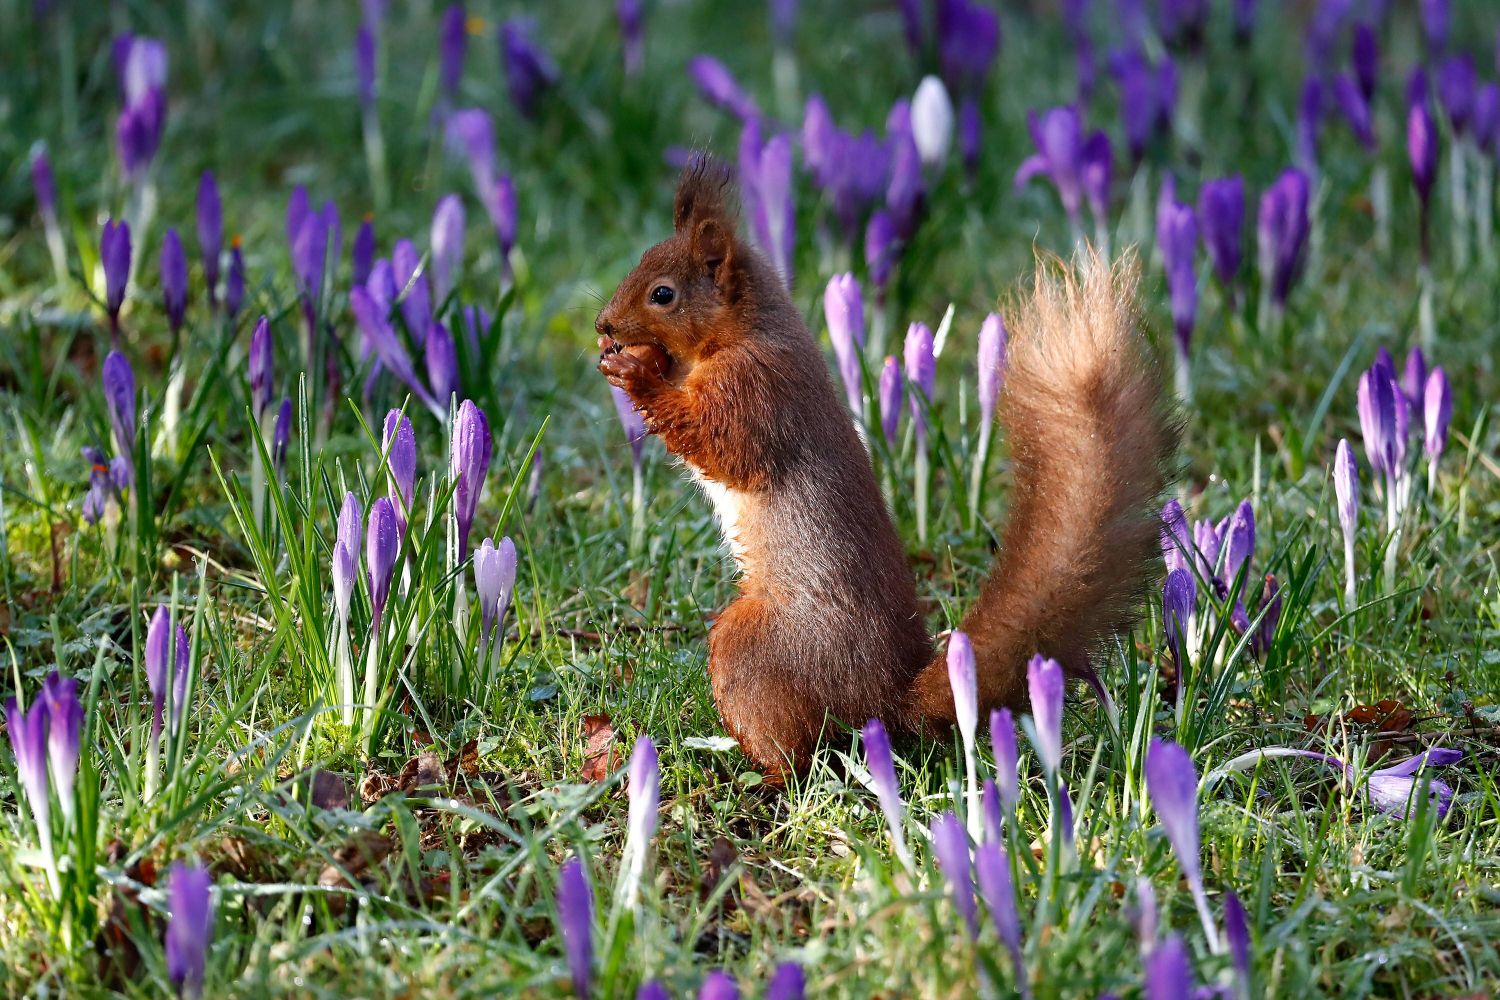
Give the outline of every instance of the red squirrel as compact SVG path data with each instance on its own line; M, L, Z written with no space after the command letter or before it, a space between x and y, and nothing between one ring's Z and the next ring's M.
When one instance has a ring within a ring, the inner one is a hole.
M738 236L732 184L724 167L701 156L684 173L675 196L673 236L646 251L597 318L601 373L629 396L650 431L684 462L712 502L741 577L739 593L710 629L708 670L714 699L725 726L751 760L771 777L803 769L830 720L854 726L876 717L900 731L940 730L955 721L945 656L935 654L917 600L913 576L866 453L818 346L770 262ZM1010 446L1014 484L999 555L961 627L975 646L980 709L1024 704L1028 658L1042 652L1079 674L1106 639L1128 628L1159 548L1159 505L1177 445L1178 425L1164 394L1160 368L1140 331L1134 299L1139 270L1131 257L1114 266L1086 252L1069 272L1038 274L1033 292L1012 321L999 413Z

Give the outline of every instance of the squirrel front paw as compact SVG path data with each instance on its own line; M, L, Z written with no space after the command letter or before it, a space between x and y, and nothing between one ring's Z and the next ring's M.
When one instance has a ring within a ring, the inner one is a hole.
M638 406L645 403L657 392L666 387L667 383L655 366L635 355L624 351L606 352L600 359L598 369L610 384L624 391Z

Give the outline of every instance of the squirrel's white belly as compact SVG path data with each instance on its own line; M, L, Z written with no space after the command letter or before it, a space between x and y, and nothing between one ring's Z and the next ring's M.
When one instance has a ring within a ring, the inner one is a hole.
M708 478L699 470L689 463L685 463L713 507L720 524L723 537L737 566L743 570L745 549L739 538L740 526L745 504L745 497L742 491L736 490Z

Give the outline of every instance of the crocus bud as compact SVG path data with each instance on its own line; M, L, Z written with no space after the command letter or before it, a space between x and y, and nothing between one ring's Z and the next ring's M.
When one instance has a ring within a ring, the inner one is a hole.
M1307 176L1299 170L1291 169L1284 172L1263 195L1260 201L1258 217L1258 237L1262 280L1268 283L1274 303L1283 309L1292 285L1300 271L1309 232L1308 206L1309 200L1309 184Z
M617 387L611 386L612 400L632 453L633 467L640 469L646 432L643 416L636 410L628 395Z
M578 999L590 997L593 959L593 917L594 905L593 892L580 860L574 857L564 862L559 873L556 898L560 928L575 995Z
M1400 382L1400 388L1413 409L1420 412L1424 407L1425 388L1428 376L1425 356L1419 346L1413 346L1407 356Z
M434 212L431 229L431 254L432 296L435 303L441 304L452 290L463 265L465 218L462 199L451 193L440 200Z
M200 178L196 204L196 220L198 241L210 307L214 307L217 284L220 272L220 258L223 248L223 224L221 200L213 171L204 171Z
M1008 707L990 711L990 733L995 762L997 789L1001 803L1008 813L1013 813L1019 802L1018 754L1014 720Z
M1167 573L1163 588L1163 616L1168 644L1178 665L1185 660L1188 625L1195 611L1196 593L1196 584L1191 571L1185 568L1178 568Z
M1435 82L1439 101L1450 122L1454 135L1465 135L1471 120L1478 83L1472 59L1466 52L1446 57L1436 71Z
M340 621L347 624L351 599L358 570L358 553L360 548L362 511L358 500L353 492L347 492L338 520L337 533L332 555L332 574L336 607Z
M123 304L131 261L131 236L129 226L126 222L116 222L112 219L104 223L100 244L100 257L106 280L106 308L111 320L112 327L117 328L119 313Z
M1029 694L1036 740L1035 748L1038 758L1048 775L1055 775L1060 765L1061 755L1061 729L1065 680L1061 665L1055 660L1037 654L1029 661L1027 670Z
M65 678L55 669L44 678L41 699L47 711L47 758L50 764L52 781L66 822L71 823L74 813L74 791L80 754L80 742L84 709L77 695L78 682L72 678Z
M1434 463L1445 449L1452 412L1452 403L1449 385L1442 365L1433 369L1426 382L1424 415L1425 435L1424 440L1425 452Z
M410 420L398 409L393 409L388 412L383 425L382 449L385 453L391 488L389 494L403 535L406 529L406 519L413 506L417 457L414 433Z
M511 539L505 536L497 547L489 538L484 539L474 556L473 573L481 611L481 647L493 646L498 628L502 625L514 588L517 570L517 551Z
M1180 935L1172 934L1150 951L1145 960L1145 979L1143 993L1146 1000L1188 1000L1195 995L1193 971L1185 943Z
M560 75L556 63L534 38L535 23L525 18L514 18L503 23L500 29L500 45L508 91L513 103L523 116L531 117L541 94L555 85Z
M369 590L376 625L382 620L390 588L392 574L400 549L401 530L395 508L388 497L379 497L370 506L366 535L366 561Z
M1097 129L1085 143L1081 154L1080 171L1080 184L1096 223L1101 228L1108 224L1110 194L1112 185L1113 167L1112 148L1107 134Z
M366 22L359 25L356 33L354 47L354 60L360 106L368 111L373 107L376 96L376 39L374 29Z
M447 328L439 323L431 323L424 341L424 349L428 378L433 396L445 406L451 398L460 392L460 377L455 343Z
M1347 543L1351 543L1357 526L1359 499L1358 466L1355 457L1347 439L1341 439L1337 448L1334 469L1334 482L1339 522Z
M372 268L375 254L375 237L373 225L373 218L367 214L362 220L351 247L351 277L353 286L359 286L367 283Z
M1366 104L1373 101L1378 80L1379 64L1379 50L1375 27L1362 21L1354 25L1351 46L1351 60L1355 79Z
M1225 555L1225 565L1224 578L1226 582L1232 584L1242 567L1249 559L1253 553L1255 542L1255 524L1253 507L1248 499L1241 502L1230 518L1227 534L1224 541Z
M918 441L924 440L926 431L926 410L935 387L935 362L933 332L925 324L917 322L910 325L906 336L904 352L906 378L915 390L909 397L909 405Z
M493 444L487 419L482 410L469 399L460 404L454 425L450 459L450 473L457 483L454 496L454 515L458 526L459 558L466 558L468 549L468 538L491 459Z
M965 168L971 176L977 171L982 150L982 122L978 102L970 95L964 98L960 106L959 121L959 132L960 150Z
M1247 996L1251 995L1250 983L1252 942L1247 914L1236 893L1227 891L1224 898L1224 924L1225 936L1242 995Z
M492 189L484 202L494 227L502 259L502 266L508 267L508 257L517 240L518 212L516 189L512 177L507 174L501 174L495 179Z
M166 963L170 981L178 988L181 996L196 998L201 995L206 965L207 950L212 936L213 920L212 876L195 862L190 865L178 862L172 865L167 874L167 905L169 917L165 940Z
M14 697L6 701L5 710L8 736L11 744L19 779L38 827L44 852L50 853L50 807L47 750L48 711L44 699L34 700L29 710L23 711Z
M1168 572L1176 569L1189 567L1189 561L1193 552L1191 536L1184 511L1179 501L1174 497L1165 504L1161 517L1162 525L1160 536L1163 556Z
M38 144L31 157L31 175L34 195L39 213L51 224L55 224L57 216L57 194L55 180L49 157L44 147Z
M887 356L883 365L879 382L879 394L882 429L887 443L894 447L901 414L903 395L903 385L900 367L893 356Z
M450 102L457 101L464 67L466 43L466 17L463 3L452 3L444 11L439 26L439 54L440 84L443 94Z
M863 419L863 389L861 359L865 337L862 295L861 287L853 274L847 273L833 276L828 283L824 297L825 315L840 374L851 411L859 418Z
M969 839L962 822L951 812L944 812L933 820L931 830L933 851L955 907L963 918L972 939L978 932L978 916L973 891L969 844Z
M642 983L638 988L634 1000L672 1000L672 995L665 985L658 980L653 979Z
M1264 584L1259 612L1260 622L1255 635L1252 638L1252 650L1258 655L1264 655L1271 647L1279 622L1283 601L1283 591L1273 574L1267 574L1264 579Z
M1186 749L1175 743L1153 738L1147 752L1145 767L1147 789L1152 806L1173 849L1181 870L1191 889L1210 944L1216 943L1216 934L1212 919L1208 913L1201 875L1197 795L1197 775L1191 758Z
M627 76L635 76L639 74L644 62L644 0L616 0L616 12L621 36L624 67Z
M998 313L988 314L980 327L977 352L978 372L977 391L982 425L988 425L993 421L999 394L1004 380L1007 334L1003 319Z
M950 634L947 655L948 674L954 699L955 717L967 754L972 755L978 718L978 695L975 657L973 647L967 635L959 630Z
M432 318L432 303L427 275L421 268L421 261L411 240L398 240L393 248L391 260L401 313L409 333L415 343L421 344Z
M924 167L938 170L945 164L951 144L954 127L954 109L947 90L940 79L930 75L923 78L911 100L911 133Z
M718 60L706 55L698 55L689 61L688 67L689 73L703 98L710 103L736 116L742 121L749 121L761 116L754 101L740 87L726 66Z
M896 775L889 737L883 724L877 719L870 719L862 728L862 738L866 765L869 771L879 805L888 826L897 854L909 868L911 862L904 835L904 808Z
M1245 197L1243 178L1237 174L1222 179L1205 182L1199 193L1197 219L1208 254L1221 284L1227 288L1234 284L1240 267L1242 256Z
M1415 186L1424 209L1429 203L1437 169L1438 153L1438 138L1432 117L1425 100L1410 102L1407 119L1407 150Z
M113 430L118 452L133 468L133 457L136 433L136 409L135 382L132 367L121 352L114 350L108 354L102 367L102 381L106 407Z
M1360 378L1357 394L1358 412L1366 454L1371 467L1389 478L1394 477L1398 467L1396 460L1397 413L1396 396L1400 393L1393 380L1378 364L1367 371Z
M1416 811L1423 782L1420 773L1425 765L1436 767L1450 765L1462 759L1463 752L1446 748L1432 748L1399 764L1370 772L1366 780L1365 788L1372 804L1382 812L1403 819L1409 819ZM1445 819L1455 792L1447 783L1434 779L1425 781L1429 804L1438 820ZM1345 765L1345 771L1352 779L1353 769Z
M284 474L290 439L293 407L289 397L284 397L278 411L273 431L272 455L274 468L279 479Z
M187 265L184 250L176 230L169 227L164 234L160 260L160 275L164 308L167 315L170 328L174 334L180 330L185 315L187 288Z
M1011 958L1019 994L1025 997L1027 980L1024 967L1021 926L1008 854L999 841L978 845L974 855L974 866L979 891L998 936Z
M1081 176L1082 153L1084 141L1081 120L1077 110L1070 105L1050 109L1039 116L1033 111L1028 114L1029 127L1037 152L1023 161L1015 176L1015 186L1020 189L1036 176L1047 176L1052 182L1071 222L1077 224L1082 197Z
M734 978L722 970L716 969L709 972L701 984L697 1000L740 1000L740 994Z
M629 763L627 791L629 798L626 841L624 850L627 885L627 899L633 900L643 873L650 841L656 831L660 798L660 778L658 756L655 744L647 734L637 740Z
M865 234L864 249L866 264L872 281L876 287L877 299L883 301L887 285L898 254L898 242L894 223L890 215L883 210L877 210L870 218Z
M245 268L240 239L237 235L231 242L230 259L225 282L225 305L226 313L232 321L238 314L243 304L245 292Z
M273 343L268 318L262 314L253 330L247 362L252 413L257 423L261 420L272 399L273 384Z
M1364 96L1356 79L1349 74L1338 74L1333 80L1332 86L1334 100L1354 136L1368 152L1375 153L1377 146L1372 111L1369 102Z
M757 140L758 128L753 122L746 126L746 135L741 150L742 187L749 203L751 227L756 239L785 283L790 285L793 272L793 253L795 241L795 223L791 184L792 176L792 150L790 137L784 134L774 136L762 146Z
M1322 81L1316 73L1310 73L1304 82L1299 98L1295 128L1297 160L1300 166L1311 175L1316 173L1318 161L1318 147L1323 115L1323 90Z
M802 967L794 961L780 964L774 971L766 988L765 1000L804 1000L806 991L805 978Z
M1195 257L1197 242L1197 224L1192 208L1173 199L1165 208L1158 220L1158 239L1166 273L1177 345L1180 355L1185 358L1189 351L1196 312L1197 296Z

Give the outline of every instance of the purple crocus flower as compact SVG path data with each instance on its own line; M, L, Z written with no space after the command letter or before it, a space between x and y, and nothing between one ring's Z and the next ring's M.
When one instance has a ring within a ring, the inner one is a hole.
M443 324L431 323L424 341L424 349L428 378L433 395L441 404L445 404L461 390L456 345L451 334Z
M160 260L160 273L164 308L168 318L170 329L175 336L180 330L185 316L187 289L187 264L183 246L175 229L169 227L164 234Z
M645 43L644 24L644 0L617 0L615 9L621 36L624 69L627 76L637 76L644 64L644 47Z
M1234 36L1236 43L1242 47L1248 45L1253 36L1256 16L1257 0L1232 0L1232 17L1234 28Z
M237 235L231 240L230 259L225 281L225 291L224 300L226 313L231 321L237 316L243 303L245 292L245 268L240 239Z
M74 791L80 755L80 743L84 712L84 708L77 695L78 683L74 678L65 678L55 669L47 675L43 682L41 702L45 705L47 720L47 756L51 769L51 775L66 823L71 823L74 813Z
M1193 551L1191 534L1182 504L1174 497L1165 504L1161 516L1162 525L1160 536L1163 558L1168 572L1177 569L1187 569L1190 565L1189 559Z
M1159 18L1161 34L1164 40L1175 45L1184 45L1193 50L1201 46L1208 16L1207 0L1162 0L1159 6Z
M47 707L44 699L35 699L29 710L22 710L16 698L6 700L5 710L7 729L19 778L36 822L42 853L50 858L52 840L47 753L48 719Z
M1257 613L1260 619L1256 632L1251 636L1251 649L1256 655L1263 656L1269 651L1273 643L1279 622L1283 603L1283 590L1273 574L1267 574L1264 579L1260 605Z
M1356 79L1348 73L1336 75L1332 82L1333 97L1351 131L1367 152L1373 154L1377 148L1372 112L1370 104Z
M1021 926L1008 854L1000 842L986 842L975 849L974 863L979 891L995 927L997 935L1011 957L1017 991L1024 997L1029 997L1029 985L1024 964Z
M654 743L649 735L642 735L637 741L629 761L627 792L629 801L623 869L626 889L625 899L633 905L645 868L647 852L659 820L660 788L660 775L658 754Z
M416 345L420 347L432 317L432 302L427 275L421 268L420 256L410 240L397 240L393 248L391 258L393 278L398 294L397 300L407 331Z
M977 360L978 366L977 393L982 427L990 425L993 421L999 394L1004 381L1007 334L1003 319L998 313L989 313L981 325L978 340Z
M1165 268L1177 345L1180 356L1187 359L1197 308L1197 285L1195 265L1195 254L1197 243L1197 225L1195 215L1191 207L1172 198L1158 218L1158 242Z
M1314 72L1305 79L1299 97L1295 129L1296 139L1296 155L1299 166L1310 175L1316 174L1318 164L1319 140L1323 116L1323 85L1321 80Z
M272 400L273 380L274 348L268 318L262 314L253 329L247 363L252 414L257 422L261 421Z
M1255 526L1253 506L1247 498L1242 501L1231 516L1224 539L1225 561L1224 579L1228 583L1232 583L1253 553L1255 545Z
M648 980L640 985L635 995L635 1000L672 1000L672 996L669 990L658 980Z
M1034 112L1029 113L1028 120L1031 133L1037 152L1023 161L1015 176L1015 186L1020 189L1035 177L1045 175L1052 181L1070 221L1077 226L1082 196L1081 176L1084 140L1081 120L1077 109L1071 106L1051 108L1039 116Z
M152 738L156 738L162 730L169 686L173 695L172 725L175 732L183 708L182 701L190 655L187 635L180 623L174 623L167 607L160 604L153 614L148 627L145 654L145 670L149 689L153 699Z
M509 255L516 243L518 220L517 196L513 180L508 174L501 174L495 180L492 188L484 199L486 210L492 221L499 245L503 268L509 269Z
M1351 46L1351 60L1354 76L1366 104L1373 102L1378 81L1379 65L1379 45L1375 29L1371 24L1362 21L1354 24Z
M1062 748L1061 731L1065 680L1062 667L1056 660L1038 654L1029 661L1027 671L1029 694L1036 740L1035 749L1045 772L1054 778L1060 765Z
M285 470L286 461L290 440L293 407L289 397L284 397L279 408L273 430L272 451L273 465L278 478L282 477Z
M1445 449L1452 412L1452 402L1450 388L1443 366L1436 366L1427 378L1424 395L1424 445L1426 453L1434 467Z
M220 271L220 258L223 248L223 225L221 200L213 171L204 171L200 178L196 203L196 230L210 308L215 306L216 287L218 283Z
M753 120L745 126L740 147L741 186L755 238L787 285L791 284L795 226L791 185L792 175L792 153L790 137L785 134L777 135L762 145L759 139L759 126Z
M914 390L909 397L909 405L917 439L921 448L926 436L926 413L935 388L935 361L933 332L924 324L919 322L910 324L904 346L905 375Z
M1206 182L1199 191L1197 219L1207 251L1219 281L1226 289L1234 286L1242 257L1245 196L1243 178L1238 174Z
M487 419L483 411L470 400L465 400L459 405L454 425L450 462L450 473L456 482L454 497L454 514L458 531L459 559L467 558L468 539L491 459L493 444Z
M933 852L948 888L955 907L964 919L971 938L978 937L978 916L973 891L970 857L969 840L962 821L952 812L944 812L933 820L931 830Z
M1197 795L1197 776L1190 754L1180 745L1154 738L1148 748L1145 767L1147 788L1151 803L1176 856L1181 870L1190 887L1209 942L1216 943L1216 931L1208 907L1201 874Z
M875 285L877 301L884 301L885 293L893 267L899 253L899 244L894 222L889 214L883 210L878 210L872 214L866 230L864 244L865 261L872 281Z
M1080 168L1080 183L1097 227L1102 234L1108 224L1109 206L1113 170L1112 149L1107 135L1101 130L1093 133L1084 144Z
M824 312L840 375L844 385L849 406L859 422L863 420L863 389L861 359L865 338L862 291L859 283L852 273L833 275L826 288L824 298Z
M1151 950L1145 961L1145 980L1143 994L1146 1000L1191 1000L1195 996L1193 971L1185 942L1180 935L1172 934Z
M499 35L507 86L512 102L524 117L532 117L541 94L556 84L560 76L559 69L550 55L535 38L535 22L528 18L512 18L501 25Z
M632 454L633 466L638 470L641 464L646 431L642 414L636 410L629 396L621 389L611 386L613 400L621 425L625 432Z
M1337 448L1334 466L1334 483L1338 518L1344 538L1346 551L1352 556L1359 506L1359 482L1357 461L1347 439L1341 439Z
M990 711L990 733L995 764L997 789L1000 801L1007 813L1013 814L1019 802L1018 754L1014 720L1008 707Z
M167 874L167 902L169 918L165 941L166 961L169 978L183 997L201 997L208 948L212 935L213 915L212 876L196 862L189 864L173 863Z
M720 969L710 971L705 977L698 992L697 1000L739 1000L740 996L736 982L732 976Z
M911 859L904 835L904 809L895 770L889 737L883 723L878 719L871 719L862 728L862 739L866 762L882 813L889 828L897 854L906 866L911 868Z
M556 898L560 929L575 995L580 998L590 997L592 977L594 901L593 892L581 862L576 856L564 862L559 873Z
M1302 267L1310 225L1308 214L1309 182L1306 174L1296 169L1287 169L1261 197L1258 215L1258 240L1262 280L1268 284L1273 302L1278 309L1284 309L1291 287Z
M354 238L351 249L351 280L353 286L363 285L368 281L375 255L375 236L372 216L367 214L362 220Z
M50 225L55 225L57 217L57 194L55 180L50 161L44 148L39 143L33 153L30 164L33 190L39 212Z
M1247 913L1236 893L1227 891L1224 898L1224 924L1225 936L1235 971L1243 996L1251 996L1251 956L1252 940Z
M360 23L356 33L354 47L354 61L360 106L367 112L373 108L376 97L376 33L369 23Z
M1434 123L1427 103L1424 99L1411 102L1408 109L1407 126L1407 150L1414 181L1422 206L1424 218L1428 207L1437 169L1438 153L1438 139Z
M390 499L383 496L376 499L370 507L366 532L366 560L369 590L374 620L372 635L379 637L383 614L389 594L392 574L400 549L402 531L396 510Z
M107 356L102 367L102 381L106 407L113 430L118 453L132 470L136 431L136 400L133 370L123 354L117 350L113 350Z
M343 509L338 520L338 531L332 553L331 568L335 605L341 627L347 628L350 606L358 570L358 558L361 512L355 495L351 492L346 495ZM352 514L352 530L346 519L346 514Z
M455 284L457 275L463 265L465 217L462 199L456 194L450 194L439 200L434 212L431 228L431 254L432 298L434 302L440 304L445 301Z
M513 541L505 536L497 547L490 538L484 539L474 555L473 573L481 611L481 626L479 658L483 663L487 652L497 649L501 627L514 589L518 557Z
M1424 35L1430 51L1435 53L1444 51L1447 45L1451 20L1451 0L1419 0L1418 5Z
M159 147L164 129L166 112L166 100L164 88L153 88L137 100L127 104L119 114L116 123L115 139L123 176L127 182L138 183L143 179Z
M372 269L371 282L366 286L353 288L350 294L350 308L365 339L366 350L376 355L384 366L392 371L434 413L446 413L445 409L417 377L410 354L398 338L388 318L389 302L382 305L377 298L380 293L375 275L388 271L389 265L382 269L383 261L378 261Z
M1170 135L1177 94L1176 68L1169 57L1164 57L1161 65L1153 67L1138 47L1131 46L1114 53L1110 60L1110 71L1118 86L1122 125L1131 159L1138 164L1144 157L1147 147L1154 137Z
M968 0L938 0L935 6L935 24L939 66L944 79L956 93L971 94L981 91L998 54L1001 42L1001 32L998 14L986 5Z
M971 176L977 171L982 150L982 121L977 100L972 97L964 97L960 105L958 130L961 156L966 170Z
M1443 748L1433 748L1396 765L1371 771L1367 777L1365 786L1371 802L1380 811L1403 819L1410 818L1419 805L1415 797L1422 783L1418 776L1425 764L1435 767L1454 764L1464 757L1461 751ZM1428 800L1440 820L1446 817L1454 794L1450 785L1430 778L1427 783ZM1345 765L1345 771L1352 779L1352 769Z
M1423 410L1425 391L1428 373L1425 355L1419 345L1414 345L1408 353L1400 380L1401 389L1412 409L1419 412Z
M1194 614L1196 601L1196 583L1191 571L1186 568L1176 568L1167 573L1163 588L1163 616L1168 644L1172 650L1175 661L1180 665L1185 662L1187 632L1189 623Z
M124 300L132 255L130 227L126 222L111 219L104 222L100 242L100 258L105 275L106 289L106 307L110 320L113 339L118 343L119 315Z
M804 1000L806 991L805 978L802 967L795 962L784 962L775 969L767 986L764 1000Z
M417 458L414 432L410 419L399 409L391 409L387 414L383 423L382 446L390 479L389 497L397 516L402 535L406 532L407 517L413 508Z
M886 208L899 238L908 242L916 230L920 219L925 192L921 156L912 131L910 107L907 101L901 100L894 105L887 119L887 144L891 152L891 168L885 194Z
M1465 134L1472 119L1478 83L1472 58L1467 54L1454 54L1444 59L1437 69L1435 79L1437 95L1455 134L1461 136Z
M1394 479L1400 467L1398 452L1404 453L1404 443L1397 443L1397 397L1401 391L1385 368L1377 364L1362 374L1358 386L1357 407L1366 454L1371 467L1385 476L1388 481Z
M444 97L450 102L457 102L463 73L467 39L465 10L462 3L452 3L444 10L439 27L439 70L440 84Z
M903 383L900 367L894 356L887 356L883 365L879 381L879 395L881 422L883 432L888 445L894 448L901 414L903 395Z

